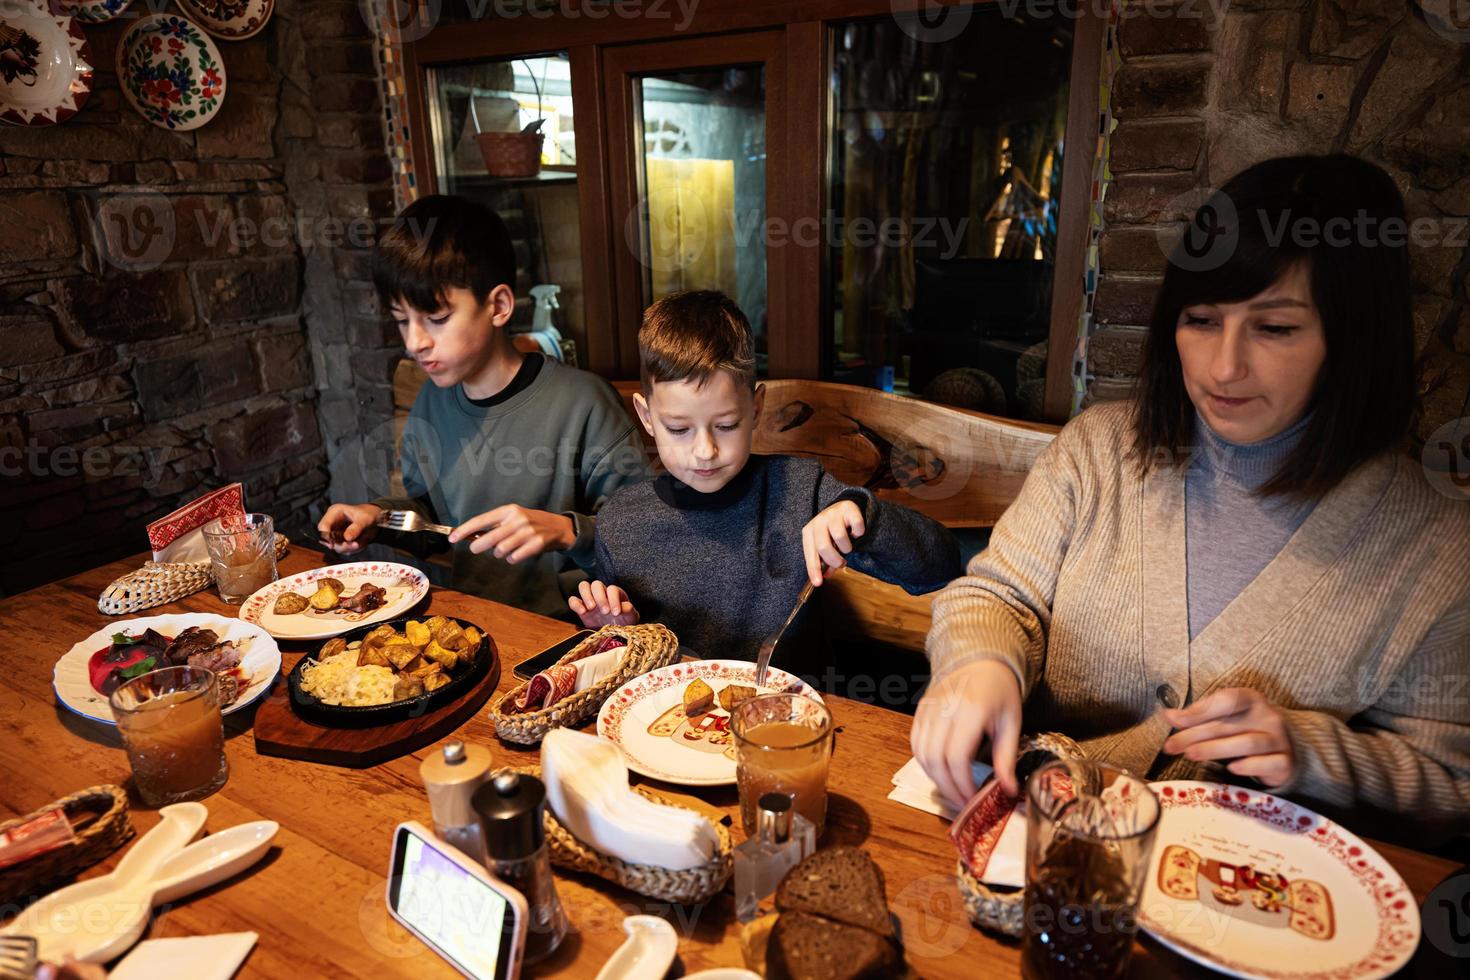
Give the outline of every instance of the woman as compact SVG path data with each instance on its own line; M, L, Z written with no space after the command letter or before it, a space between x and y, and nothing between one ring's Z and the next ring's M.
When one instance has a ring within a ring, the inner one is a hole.
M933 675L911 730L914 753L945 795L958 803L974 792L968 764L988 735L998 779L1012 794L1023 701L1027 731L1060 730L1076 736L1090 754L1155 778L1249 779L1331 813L1353 812L1353 826L1389 826L1393 817L1414 814L1416 831L1448 835L1470 828L1470 507L1436 493L1401 447L1413 412L1412 329L1403 201L1387 174L1363 161L1339 155L1270 160L1239 174L1200 209L1185 240L1215 245L1205 253L1175 253L1161 287L1136 400L1093 407L1068 424L1039 460L982 554L936 598L928 649Z

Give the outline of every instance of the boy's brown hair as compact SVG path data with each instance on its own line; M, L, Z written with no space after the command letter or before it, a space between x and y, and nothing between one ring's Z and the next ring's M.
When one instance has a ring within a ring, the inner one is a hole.
M753 336L748 320L735 302L721 292L713 290L692 290L670 294L656 301L645 310L638 336L641 384L646 397L655 382L675 382L691 380L700 386L717 372L728 372L741 385L753 388L756 380L756 361Z

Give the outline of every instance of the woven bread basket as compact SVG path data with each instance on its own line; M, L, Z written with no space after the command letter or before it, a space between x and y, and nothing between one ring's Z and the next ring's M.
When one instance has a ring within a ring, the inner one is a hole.
M609 636L618 636L626 639L629 649L617 671L591 687L568 696L549 707L533 711L520 712L514 711L514 702L527 690L528 683L521 683L492 702L489 715L500 738L513 743L531 745L538 743L553 727L578 727L594 717L607 697L620 686L635 677L677 661L680 657L677 637L661 624L642 624L630 626L606 626L590 636L558 661L558 665L572 663Z
M491 132L477 134L476 138L485 163L488 175L498 177L525 177L534 176L540 171L544 134L540 132Z
M112 582L102 593L98 601L98 610L107 615L120 615L138 612L184 598L210 585L213 580L212 562L161 563L149 560L139 569L129 573ZM276 532L274 542L276 559L280 559L287 550L288 540L285 535Z
M956 864L956 876L963 903L970 920L981 928L1015 938L1021 937L1023 924L1024 888L988 886L979 881L969 869L965 859L961 857ZM1017 779L1023 791L1030 774L1055 758L1084 758L1084 752L1073 739L1058 733L1041 733L1022 739L1017 758Z
M133 836L134 830L130 819L125 791L120 786L108 784L81 790L25 816L0 822L0 834L39 815L45 810L60 806L76 830L75 842L0 870L0 905L24 902L49 890L49 886L73 876L99 862Z
M593 874L638 894L673 903L686 905L703 903L720 893L730 878L733 867L733 840L728 827L712 822L719 841L718 851L710 861L700 867L679 871L648 865L630 863L595 850L574 836L555 816L547 805L543 819L550 858L554 865L571 870ZM634 791L655 803L694 810L642 786L633 786ZM540 766L508 767L513 771L541 778Z

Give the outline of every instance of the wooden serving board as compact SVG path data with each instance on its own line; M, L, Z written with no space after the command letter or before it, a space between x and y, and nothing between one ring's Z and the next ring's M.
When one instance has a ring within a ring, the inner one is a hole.
M368 768L394 759L447 737L474 716L495 691L501 675L500 654L493 638L487 633L485 638L491 660L487 674L461 697L415 718L369 728L339 728L322 726L302 719L292 710L286 678L295 662L284 663L270 693L261 703L254 720L255 745L258 754L354 768Z

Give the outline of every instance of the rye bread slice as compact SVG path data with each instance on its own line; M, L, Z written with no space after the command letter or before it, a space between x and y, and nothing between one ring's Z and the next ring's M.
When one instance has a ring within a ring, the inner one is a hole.
M896 971L901 959L894 943L869 930L799 911L782 911L772 931L766 957L767 980L860 980L891 977Z
M815 852L788 873L776 891L776 908L782 912L804 912L870 931L885 939L894 940L894 935L886 899L884 878L881 870L866 852L852 846L839 846Z

